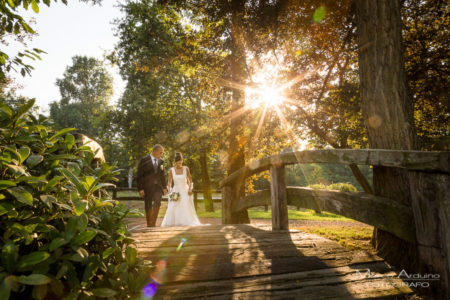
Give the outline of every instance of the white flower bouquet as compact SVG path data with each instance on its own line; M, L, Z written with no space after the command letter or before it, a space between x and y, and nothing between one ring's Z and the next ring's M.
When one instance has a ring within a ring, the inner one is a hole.
M173 192L169 194L169 200L172 201L178 201L180 198L180 194L176 192Z

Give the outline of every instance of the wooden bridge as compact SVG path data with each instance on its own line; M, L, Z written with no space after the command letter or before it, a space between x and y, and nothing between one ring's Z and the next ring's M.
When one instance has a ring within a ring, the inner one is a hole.
M255 161L227 177L221 184L222 192L222 226L156 228L142 229L134 234L138 241L140 256L157 266L152 274L153 283L147 287L147 292L156 294L156 298L199 298L236 299L260 298L281 299L338 299L369 298L397 299L401 296L413 293L412 286L433 290L438 297L448 299L450 271L450 201L448 180L450 171L450 152L393 151L389 150L315 150L281 154ZM422 265L426 265L427 269L402 271L396 270L378 256L365 252L352 252L327 239L297 231L289 231L287 204L336 213L377 227L418 248ZM394 200L365 193L351 193L334 191L314 190L302 187L287 187L285 183L285 165L303 163L330 163L380 166L405 169L414 178L426 178L411 188L412 206L403 205ZM268 228L245 225L248 208L263 205L272 205L272 227ZM243 183L247 177L270 169L271 183L270 190L243 196Z

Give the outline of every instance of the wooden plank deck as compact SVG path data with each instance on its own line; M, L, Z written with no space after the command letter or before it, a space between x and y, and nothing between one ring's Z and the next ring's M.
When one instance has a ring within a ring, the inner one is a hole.
M270 227L247 225L216 225L196 227L146 228L134 231L133 235L138 241L139 256L150 261L157 266L152 275L158 284L152 284L156 289L155 299L187 299L191 298L210 299L375 299L397 299L403 295L408 295L414 293L397 276L394 270L379 257L363 251L351 251L328 239L298 231L290 231L272 232ZM368 269L372 275L367 276Z

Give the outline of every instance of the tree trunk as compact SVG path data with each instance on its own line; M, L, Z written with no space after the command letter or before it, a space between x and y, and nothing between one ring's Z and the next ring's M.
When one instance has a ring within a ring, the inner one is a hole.
M205 150L202 150L201 154L200 155L200 162L202 175L203 191L203 198L205 209L205 210L209 212L213 212L214 210L211 189L211 184L207 163L207 154Z
M417 149L417 139L414 128L413 103L408 91L407 81L404 65L401 29L400 5L399 0L357 0L357 30L359 49L360 88L362 96L362 110L367 129L370 148L378 149L390 149L413 150ZM442 280L431 282L431 288L423 290L448 297L450 261L448 253L448 241L448 220L442 220L440 213L444 211L449 200L443 196L448 188L444 188L447 179L441 179L435 175L395 168L374 167L373 181L375 195L386 197L412 207L414 218L417 243L413 244L408 243L380 229L375 229L373 242L382 257L395 265L418 274L439 274Z
M397 149L410 150L416 148L416 139L413 127L412 102L408 94L406 77L404 69L401 30L400 5L398 0L357 0L357 31L359 47L359 65L360 87L362 99L362 111L367 129L370 148L378 149ZM374 167L373 183L375 195L383 196L410 206L411 202L408 173L404 170L382 167ZM375 246L388 261L395 262L398 266L410 269L411 263L415 263L417 258L415 246L407 243L382 230L375 229L373 241Z
M241 23L243 7L241 1L235 0L231 6L231 36L232 50L230 62L231 72L231 77L233 82L243 84L246 74L246 66L244 42ZM229 161L227 172L231 174L236 171L245 166L245 146L246 142L244 132L244 116L240 115L231 120L230 131L230 140L228 157ZM243 91L235 88L232 95L232 111L236 111L245 106ZM234 187L233 196L233 203L244 196L244 192L245 182L243 177ZM234 215L232 219L234 223L249 223L248 212L245 210Z

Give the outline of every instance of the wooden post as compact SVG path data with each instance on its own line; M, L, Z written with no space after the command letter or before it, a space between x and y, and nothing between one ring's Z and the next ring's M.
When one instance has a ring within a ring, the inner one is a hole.
M410 187L412 199L412 207L416 230L417 246L422 265L420 273L433 274L439 274L440 280L432 283L431 288L435 293L441 293L442 299L450 299L450 186L448 174L432 174L423 172L409 171L411 183Z
M270 182L271 192L271 197L272 219L272 230L289 230L288 216L287 201L286 184L285 179L285 169L284 164L280 166L273 166L270 168L271 184Z
M232 202L232 188L229 186L224 186L222 189L222 224L232 224L231 204Z

